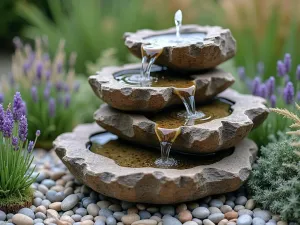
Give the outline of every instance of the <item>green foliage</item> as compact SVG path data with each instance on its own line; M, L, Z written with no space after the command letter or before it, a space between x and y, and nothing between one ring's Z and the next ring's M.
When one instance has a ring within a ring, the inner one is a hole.
M290 145L292 140L283 135L280 139L273 143L269 143L266 147L261 147L261 155L253 172L248 182L248 185L252 193L255 200L265 208L269 209L273 212L281 215L282 219L292 221L300 222L300 156L295 155L296 147Z

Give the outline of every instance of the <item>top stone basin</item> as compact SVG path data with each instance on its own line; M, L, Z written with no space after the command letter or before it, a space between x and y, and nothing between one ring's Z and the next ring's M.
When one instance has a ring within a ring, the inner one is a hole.
M236 44L235 40L232 36L230 30L215 26L182 25L181 30L182 41L178 43L176 40L176 27L160 31L148 30L140 30L135 33L124 33L125 44L132 53L137 57L142 58L141 51L141 45L153 42L154 41L160 45L164 46L163 52L156 60L156 64L165 66L172 69L187 71L195 71L213 68L234 56L236 51Z

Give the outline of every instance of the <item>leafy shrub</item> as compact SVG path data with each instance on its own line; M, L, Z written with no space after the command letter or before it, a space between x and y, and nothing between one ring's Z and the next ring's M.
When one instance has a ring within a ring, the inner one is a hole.
M24 100L27 106L29 129L34 130L41 129L42 133L39 139L38 146L48 148L52 146L52 141L58 135L66 131L70 131L77 122L78 118L76 111L76 95L78 95L79 83L75 81L75 72L74 67L76 56L75 54L71 54L67 67L65 62L66 55L64 51L64 42L61 41L56 55L52 61L45 50L48 42L37 37L34 50L29 44L24 46L19 39L15 39L16 49L12 63L12 71L8 79L5 76L1 82L2 95L0 93L0 102L7 102L16 90L22 92ZM33 137L30 133L28 138L32 139Z
M28 128L27 119L25 115L26 108L19 92L15 94L12 107L9 105L5 111L2 104L0 104L0 177L0 209L2 205L8 202L7 199L16 197L20 200L26 197L31 184L34 182L36 177L31 176L35 168L30 167L33 160L32 151L35 145L37 138L40 134L40 130L36 132L35 141L28 141L27 138Z

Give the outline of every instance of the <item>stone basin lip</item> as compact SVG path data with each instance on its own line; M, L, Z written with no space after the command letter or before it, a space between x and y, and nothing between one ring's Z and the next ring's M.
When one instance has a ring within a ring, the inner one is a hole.
M251 165L255 158L257 151L257 147L253 141L246 139L236 145L235 150L232 155L228 156L213 164L197 166L193 168L183 170L152 168L134 168L122 167L116 164L113 160L92 152L86 147L86 143L89 142L89 137L95 133L105 131L94 123L92 124L83 124L76 127L73 132L60 135L54 142L54 147L57 154L74 176L96 191L108 196L127 201L161 204L167 204L193 200L213 194L218 194L235 190L248 178L251 170ZM219 185L223 186L216 189Z
M126 111L145 111L143 112L157 111L173 105L182 105L182 100L173 92L175 87L138 87L121 83L115 79L114 75L123 71L139 69L142 64L129 64L119 67L105 67L95 75L89 76L89 82L95 94L105 102L114 108ZM219 93L225 90L234 83L234 78L231 74L219 69L214 69L209 71L195 73L189 76L195 79L196 87L195 99L197 103L203 103L215 97Z
M231 89L228 89L217 96L228 100L235 103L231 106L232 112L229 116L213 120L205 123L192 126L181 126L181 132L173 144L172 148L178 151L196 154L212 153L230 148L234 146L240 141L245 138L252 129L260 125L266 118L269 112L268 108L265 105L266 101L262 98L250 95L243 95ZM143 115L123 112L112 108L104 104L94 113L94 118L97 123L105 129L123 139L150 146L158 147L159 145L155 132L155 127L156 123L152 121Z
M203 39L196 43L176 46L172 45L165 47L162 53L156 61L156 64L162 65L174 69L188 71L195 71L213 68L234 56L236 52L236 42L229 29L225 29L221 27L217 26L181 25L181 33L204 33L206 34ZM141 59L141 45L144 43L148 43L146 38L156 36L173 33L176 34L176 28L174 27L168 29L156 31L148 29L139 30L135 33L127 32L124 35L125 44L133 55L134 55Z

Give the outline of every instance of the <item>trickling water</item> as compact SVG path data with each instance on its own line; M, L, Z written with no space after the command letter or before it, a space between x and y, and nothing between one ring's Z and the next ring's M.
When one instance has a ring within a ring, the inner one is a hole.
M176 27L176 36L178 40L180 37L180 28L182 24L182 12L183 11L179 10L175 13L174 19Z

